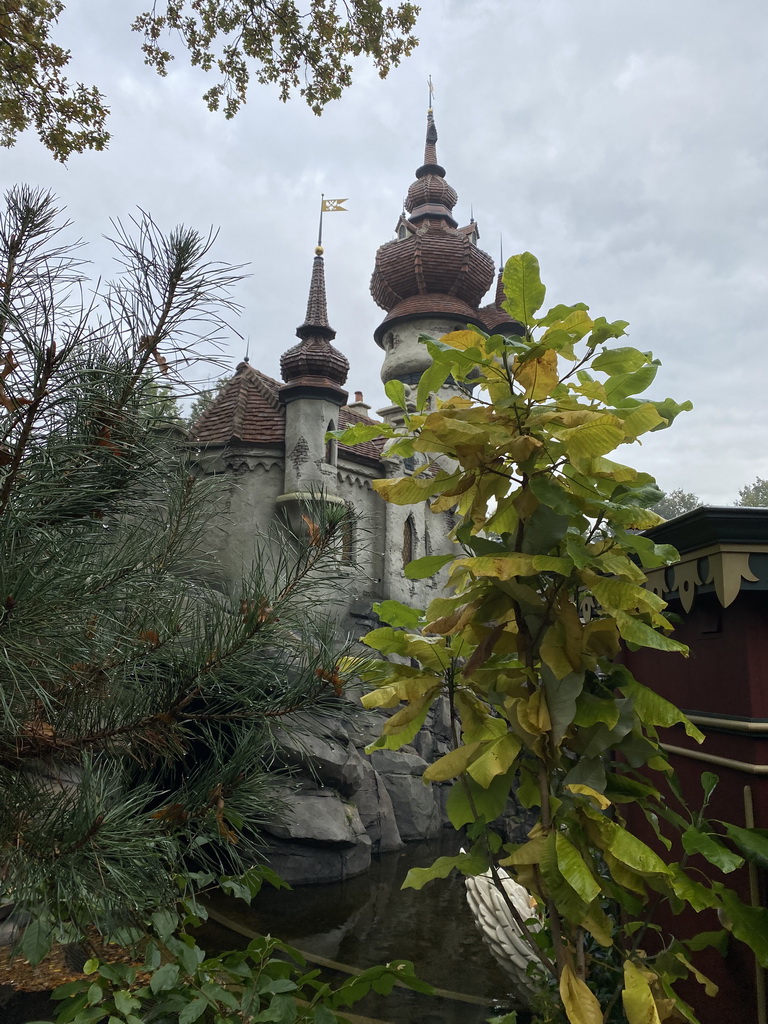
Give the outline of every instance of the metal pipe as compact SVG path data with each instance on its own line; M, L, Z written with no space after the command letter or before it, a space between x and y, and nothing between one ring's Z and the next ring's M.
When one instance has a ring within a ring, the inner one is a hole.
M679 746L661 743L661 748L670 753L711 764L729 768L746 773L759 776L768 776L768 764L754 764Z
M704 728L745 733L768 734L768 721L757 721L745 718L723 718L691 712L685 712L686 716L695 724Z

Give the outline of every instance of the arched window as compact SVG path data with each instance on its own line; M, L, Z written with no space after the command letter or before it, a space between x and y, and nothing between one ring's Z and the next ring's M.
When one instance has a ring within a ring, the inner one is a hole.
M404 522L403 535L403 544L402 555L404 568L415 558L416 548L416 529L414 520L411 513Z
M326 443L325 460L330 466L336 466L337 462L337 442L335 438L329 438ZM332 420L328 422L327 430L329 433L337 428Z

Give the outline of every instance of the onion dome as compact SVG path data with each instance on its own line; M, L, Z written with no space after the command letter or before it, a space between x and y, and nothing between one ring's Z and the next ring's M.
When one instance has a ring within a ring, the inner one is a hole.
M316 386L322 388L329 386L340 391L347 379L349 364L345 356L330 343L337 334L328 321L324 274L323 249L317 245L313 266L305 320L295 331L301 341L282 355L280 362L281 374L287 385Z
M409 217L401 216L396 229L398 237L378 249L371 283L371 293L375 301L389 314L374 336L379 343L385 328L398 318L414 315L444 315L462 322L480 323L477 307L493 281L494 263L490 256L474 244L477 234L476 224L459 229L452 213L457 197L455 190L444 180L445 169L437 163L436 147L437 135L431 109L428 113L424 163L416 172L416 180L410 187L405 204Z
M523 336L526 332L523 324L516 320L503 308L503 303L507 300L503 285L503 270L500 270L497 279L496 291L493 302L480 308L479 313L486 331L491 334L499 334Z

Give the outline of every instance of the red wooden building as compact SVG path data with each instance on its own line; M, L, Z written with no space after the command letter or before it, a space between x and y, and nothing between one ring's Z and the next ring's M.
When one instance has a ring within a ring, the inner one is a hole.
M647 532L656 542L674 544L681 556L678 563L650 574L647 586L669 602L668 611L680 617L675 637L690 646L689 659L652 650L626 652L626 663L635 676L684 710L707 737L700 746L686 736L682 727L666 730L662 740L691 806L701 806L701 772L712 771L721 779L708 810L709 818L726 820L740 826L768 828L768 508L723 508L701 507ZM715 952L703 954L710 976L721 987L717 997L709 998L694 984L684 995L694 1005L704 1024L768 1024L765 973L746 949L733 941L725 962ZM746 903L766 906L766 880L762 871L752 865L728 876L726 880ZM712 911L690 921L675 921L676 933L690 927L690 933L721 927Z

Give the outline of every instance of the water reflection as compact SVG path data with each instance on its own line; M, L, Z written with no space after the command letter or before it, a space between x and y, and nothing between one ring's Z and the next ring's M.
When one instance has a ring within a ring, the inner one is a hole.
M420 891L399 888L410 866L427 866L438 856L455 851L457 837L450 835L434 841L414 844L402 851L378 857L368 874L339 884L302 887L286 893L265 889L250 908L238 901L222 900L219 907L223 914L256 931L273 934L307 952L358 967L367 967L401 957L415 962L419 975L437 987L483 997L488 1006L478 1006L445 999L433 1000L397 988L386 999L374 994L351 1011L379 1018L393 1024L480 1024L494 1011L493 1000L514 1001L509 978L499 968L481 940L468 907L460 876L433 882Z

